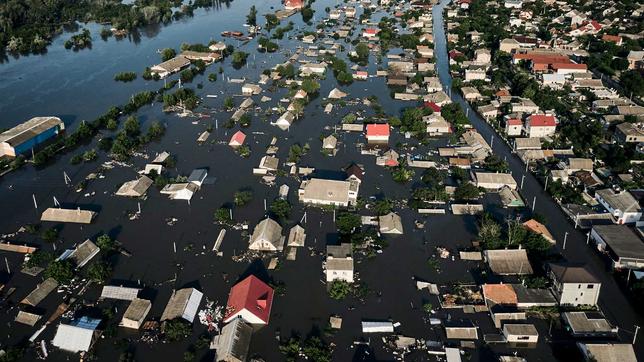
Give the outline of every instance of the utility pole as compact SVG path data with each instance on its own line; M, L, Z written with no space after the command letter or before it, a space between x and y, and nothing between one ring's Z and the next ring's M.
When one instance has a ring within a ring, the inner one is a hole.
M568 232L565 232L563 244L563 250L567 249L566 248L566 244L567 240Z
M520 189L522 189L524 184L525 175L522 175Z
M545 180L544 191L547 191L547 188L549 177L546 176Z
M635 345L638 333L640 327L637 325L635 325L635 331L633 339L632 344Z
M536 202L536 195L533 199L532 210L533 214L534 213Z

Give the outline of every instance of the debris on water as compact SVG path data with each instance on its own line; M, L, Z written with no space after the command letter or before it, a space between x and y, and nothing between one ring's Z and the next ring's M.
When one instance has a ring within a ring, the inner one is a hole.
M176 218L166 218L165 221L168 226L174 226L179 220Z
M450 252L445 248L441 247L437 247L437 251L440 258L445 259L449 258L450 254Z
M215 305L213 301L206 301L206 307L198 312L199 320L201 324L206 326L209 332L216 331L217 333L220 331L219 324L222 320L224 315L224 306Z

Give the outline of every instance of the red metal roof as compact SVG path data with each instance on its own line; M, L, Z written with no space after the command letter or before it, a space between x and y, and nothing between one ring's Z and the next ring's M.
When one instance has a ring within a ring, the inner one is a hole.
M374 35L378 33L379 31L379 29L373 28L368 28L364 30L365 33L370 34L374 34Z
M551 65L551 66L553 70L562 69L587 69L587 65L586 64L566 63L555 63Z
M514 118L512 119L508 119L506 123L509 125L513 126L522 125L522 121L519 119Z
M547 127L556 126L555 116L543 115L531 115L529 118L530 123L530 127L542 127L540 126Z
M366 131L367 137L374 136L387 136L387 138L390 134L390 131L388 123L384 123L386 124L368 124L366 128Z
M237 144L241 145L244 143L246 136L242 131L237 131L231 138L229 144Z
M272 288L253 275L251 275L246 278L231 288L227 304L225 320L239 312L245 309L268 325L274 293Z
M437 103L431 102L425 102L424 105L426 108L430 108L436 113L440 113L441 111L441 107L436 104Z
M284 5L285 3L285 7L298 8L304 7L303 6L303 0L285 0Z

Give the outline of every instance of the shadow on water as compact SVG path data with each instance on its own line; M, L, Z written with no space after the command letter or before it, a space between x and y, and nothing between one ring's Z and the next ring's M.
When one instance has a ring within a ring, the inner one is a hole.
M251 275L253 275L267 284L271 282L273 278L269 274L262 260L260 259L254 259L251 263L233 284L235 284L241 281Z

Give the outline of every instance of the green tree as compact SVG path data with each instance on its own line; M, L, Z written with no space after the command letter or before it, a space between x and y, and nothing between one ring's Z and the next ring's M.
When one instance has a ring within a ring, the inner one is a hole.
M166 48L161 51L161 53L162 61L166 61L171 59L175 57L176 56L176 52L174 49L170 48Z
M235 191L234 198L234 204L237 206L244 206L248 204L252 200L253 196L253 195L252 191L248 190L244 190L236 192Z
M110 237L110 236L106 234L101 234L97 239L96 244L101 250L102 251L108 254L113 251L117 250L118 246L117 242Z
M228 96L229 97L226 97L223 103L223 105L226 110L230 110L234 108L234 101L232 97Z
M340 234L348 235L352 233L361 227L361 219L359 215L344 211L338 214L336 218L336 228Z
M42 239L48 242L53 243L57 241L58 239L59 234L59 230L57 228L53 227L47 229L43 231L41 235Z
M87 277L94 282L98 284L103 284L108 281L112 274L112 267L107 263L102 261L93 264L88 267L87 272Z
M239 68L243 65L244 65L246 61L249 54L245 52L241 51L235 51L232 55L232 60L231 60L234 67Z
M390 200L386 199L382 199L375 202L373 208L374 212L379 215L385 215L391 212L392 210L392 204Z
M328 293L330 297L337 300L341 300L347 297L351 292L351 285L347 281L341 280L333 280L330 284L328 289Z
M255 5L252 5L246 19L247 19L247 24L251 26L255 26L257 25L256 21L257 11Z
M46 278L53 278L61 284L67 284L73 279L74 275L74 268L72 264L69 260L57 260L50 263L46 269L44 273Z
M126 119L126 120L124 124L124 128L127 135L131 137L135 137L139 135L140 133L140 124L138 120L135 116L131 116Z
M276 216L281 219L286 219L290 216L291 207L290 203L286 200L282 199L278 199L274 201L273 202L270 207L270 211Z
M482 218L479 227L479 231L478 235L482 242L485 243L488 249L489 244L497 243L500 239L502 230L500 225L494 220L492 216L486 213Z
M148 135L150 139L156 140L161 138L164 134L166 129L164 125L158 121L154 121L150 126L148 129L147 135Z
M629 97L632 92L633 96L639 97L644 96L644 78L641 72L637 70L629 70L631 71L623 72L620 76L620 81Z
M320 87L320 84L316 81L312 79L308 78L307 78L302 81L301 87L307 94L311 95L317 93Z
M214 214L215 221L221 224L227 225L231 224L233 220L230 216L230 209L225 207L221 207L215 211L215 216Z
M454 198L457 200L470 200L479 198L480 191L475 185L469 182L464 182L459 185L454 192Z
M174 342L183 340L189 336L192 332L192 326L185 321L178 318L165 322L164 331L164 335L166 340L170 342Z

